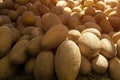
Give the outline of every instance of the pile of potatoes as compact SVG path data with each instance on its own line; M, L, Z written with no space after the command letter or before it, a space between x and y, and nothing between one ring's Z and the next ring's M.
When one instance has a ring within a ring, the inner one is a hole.
M23 71L27 74L34 76L35 80L52 80L56 77L58 77L54 80L76 80L78 75L87 75L94 71L95 72L101 74L108 72L111 76L113 80L120 80L120 75L119 77L120 71L120 0L0 0L0 80L7 80L14 76L18 70L19 66L23 65L24 69Z

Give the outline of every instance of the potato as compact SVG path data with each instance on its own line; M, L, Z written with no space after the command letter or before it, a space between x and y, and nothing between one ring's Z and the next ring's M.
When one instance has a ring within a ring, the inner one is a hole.
M112 41L106 38L102 38L104 39L101 39L101 51L100 51L102 55L103 55L107 58L111 58L114 57L116 52L114 44Z
M35 62L35 58L30 58L25 64L24 69L26 74L33 74L33 71Z
M90 7L84 7L83 5L79 6L82 7L83 12L84 11L88 8Z
M87 28L83 25L78 25L74 28L77 30L80 32L81 32Z
M108 8L104 10L104 14L107 16L113 11L117 11L115 10L117 9L113 8L108 7Z
M46 6L50 9L56 5L50 1L50 3Z
M113 79L114 80L119 80L120 78L119 73L120 75L120 60L116 57L112 58L109 62L109 72L110 74Z
M78 6L72 8L72 12L78 12L78 13L82 11L82 9Z
M70 14L61 14L60 16L59 14L60 21L61 19L62 24L67 25L68 21L70 18Z
M33 5L36 9L40 4L43 4L38 0L36 1L35 2Z
M36 59L34 67L34 75L36 80L51 80L53 76L54 72L54 56L52 52L50 51L44 51L40 52Z
M4 57L0 59L0 79L3 80L8 80L15 75L17 68L15 65L11 64L9 60L9 56L8 55L10 54L7 55Z
M52 7L50 11L55 14L58 15L62 14L63 12L63 8L60 6L55 6L53 7Z
M96 23L95 19L93 19L95 18L89 15L85 15L82 20L84 24L85 23L88 22L92 22Z
M63 0L61 2L61 0L57 2L56 5L56 6L60 6L64 7L67 6L67 2Z
M113 31L108 34L110 37L111 37L117 32Z
M36 27L40 27L40 29L42 25L41 22L41 17L39 16L35 16L36 19L35 24Z
M107 71L108 67L108 61L107 60L103 55L99 54L99 55L92 59L91 63L92 67L93 70L98 73L105 73Z
M40 3L46 4L44 5L48 5L50 2L50 0L38 0L42 2Z
M85 14L85 11L81 11L80 14L81 19Z
M109 17L116 17L117 15L115 10L111 12L110 12L108 16Z
M82 54L89 59L91 59L93 57L97 56L99 52L101 47L100 40L96 35L90 32L84 32L86 33L82 33L79 39L79 43L78 44Z
M81 35L81 33L77 30L69 30L68 35L68 39L71 40L73 40L76 44L78 42L79 38Z
M11 23L11 21L9 17L10 16L3 15L2 18L3 24Z
M21 33L22 33L22 31L27 27L24 25L19 25L15 28Z
M108 39L112 41L112 37L110 35L106 34L101 34L101 39L107 38Z
M94 17L97 23L99 24L101 21L101 20L106 19L106 17L104 13L102 12L98 12L100 13L97 13Z
M7 54L11 47L12 43L12 34L9 28L5 26L1 26L3 27L0 27L0 57L1 57Z
M119 27L118 30L115 31L120 31L120 29Z
M39 13L37 9L36 9L32 3L27 3L26 5L28 9L28 11L30 11L35 15L39 15Z
M101 27L97 24L92 22L87 22L83 25L87 28L94 28L100 31L101 33L102 31Z
M94 3L94 1L92 0L88 0L84 1L84 6L89 7L93 7Z
M102 21L101 19L100 25L103 33L109 33L113 31L113 28L109 21L107 19L103 19Z
M115 33L114 33L112 37L113 42L116 43L117 43L117 42L120 38L120 31L119 31Z
M30 75L26 74L25 75L17 76L17 78L19 78L21 80L34 80L34 77ZM16 77L12 78L13 79Z
M28 11L27 11L23 12L23 13L21 17L21 19L24 25L26 25L30 26L35 24L35 16L32 12Z
M20 5L22 6L18 6L16 10L16 11L18 15L23 15L21 14L25 11L27 11L27 7L24 5Z
M15 43L19 38L21 34L20 33L16 28L10 28L10 29L12 33L12 43Z
M116 11L117 16L120 17L120 5L118 5Z
M74 10L71 14L72 17L76 17L79 21L79 24L83 25L81 24L83 24L81 14L80 16L80 12L74 12Z
M68 21L68 27L71 29L75 29L76 26L80 24L79 21L79 19L75 17L70 17L70 19Z
M46 5L42 4L39 4L37 7L37 9L40 15L42 16L47 13L51 11L49 9Z
M116 42L117 52L117 56L120 60L120 40L118 40L117 44Z
M85 15L87 15L94 16L95 14L95 9L92 7L88 7L85 11Z
M10 28L10 29L15 28L15 27L14 23L7 23L3 25L0 27L5 26L6 26Z
M18 41L27 40L29 41L31 38L31 36L29 35L25 35L21 36L18 40Z
M58 48L56 53L55 56L55 68L57 76L59 80L75 80L79 72L79 70L81 63L81 54L79 48L73 41L69 40L66 40L62 42Z
M74 17L78 18L80 24L84 23L82 22L82 18L80 14L80 12L74 12L74 11L70 14L73 18Z
M21 5L23 5L29 2L31 0L16 0L14 1Z
M104 11L105 7L105 3L103 1L99 1L95 3L95 7L100 10L103 11Z
M78 6L79 5L81 1L80 0L76 0L74 1L76 6Z
M18 15L19 14L15 11L14 10L10 10L8 13L8 17L9 16L12 21L13 19L13 21L17 19Z
M94 34L100 39L101 38L101 34L97 29L93 28L89 28L84 30L80 33L90 32Z
M46 49L52 49L57 47L61 42L65 40L68 35L68 28L64 25L56 25L54 26L46 32L42 39L41 46L42 47ZM56 32L57 32L57 33L56 34ZM53 37L53 35L54 35L54 36Z
M75 1L71 0L68 0L67 2L67 6L71 8L71 9L76 6Z
M80 24L82 24L82 20L79 12L73 12L70 14L72 17L76 17L79 21Z
M72 9L69 7L64 7L63 13L66 14L71 14L72 13Z
M103 12L100 10L95 9L95 13L96 11L95 15L98 15L96 14Z
M109 0L105 3L108 5L112 8L116 7L119 3L118 2L117 0Z
M10 62L14 64L19 64L17 65L21 64L25 63L25 62L27 59L26 49L28 44L28 41L26 40L20 40L22 41L18 41L13 47L10 52L9 56Z
M19 26L24 25L25 26L22 21L22 19L20 15L17 19L16 23L18 27Z
M24 29L21 34L24 35L30 35L32 32L36 27L34 26L29 26L25 28Z
M41 42L42 38L43 37L40 36L36 37L30 40L28 44L27 51L30 55L35 56L40 52L41 48Z
M44 33L40 28L36 28L31 32L31 36L34 38L35 37L41 36L41 38L44 34Z
M30 0L30 2L34 4L34 3L38 1L39 0Z
M120 29L120 21L119 23L120 19L119 17L111 17L110 16L109 21L113 28L117 30L119 27Z
M15 10L21 5L15 2L14 7Z
M9 9L2 9L0 12L1 15L7 15L9 11Z
M85 75L90 73L91 71L91 64L89 60L85 57L82 55L81 56L81 61L80 72L79 70L80 74L81 74Z
M3 20L1 15L0 18L0 26L3 25Z
M4 8L10 9L14 9L14 1L12 0L4 0L3 5Z
M55 25L61 24L61 21L58 17L58 16L53 13L45 13L47 14L43 15L41 20L42 26L41 28L46 31L48 30Z

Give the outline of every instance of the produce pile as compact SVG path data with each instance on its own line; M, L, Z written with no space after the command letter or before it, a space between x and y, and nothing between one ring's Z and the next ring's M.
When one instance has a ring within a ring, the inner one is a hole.
M54 76L57 78L54 80L76 80L78 75L86 75L92 72L97 72L95 73L102 74L108 72L113 80L120 80L120 0L0 0L0 80L8 80L16 74L21 65L24 66L23 71L27 74L33 75L36 80L53 80Z

